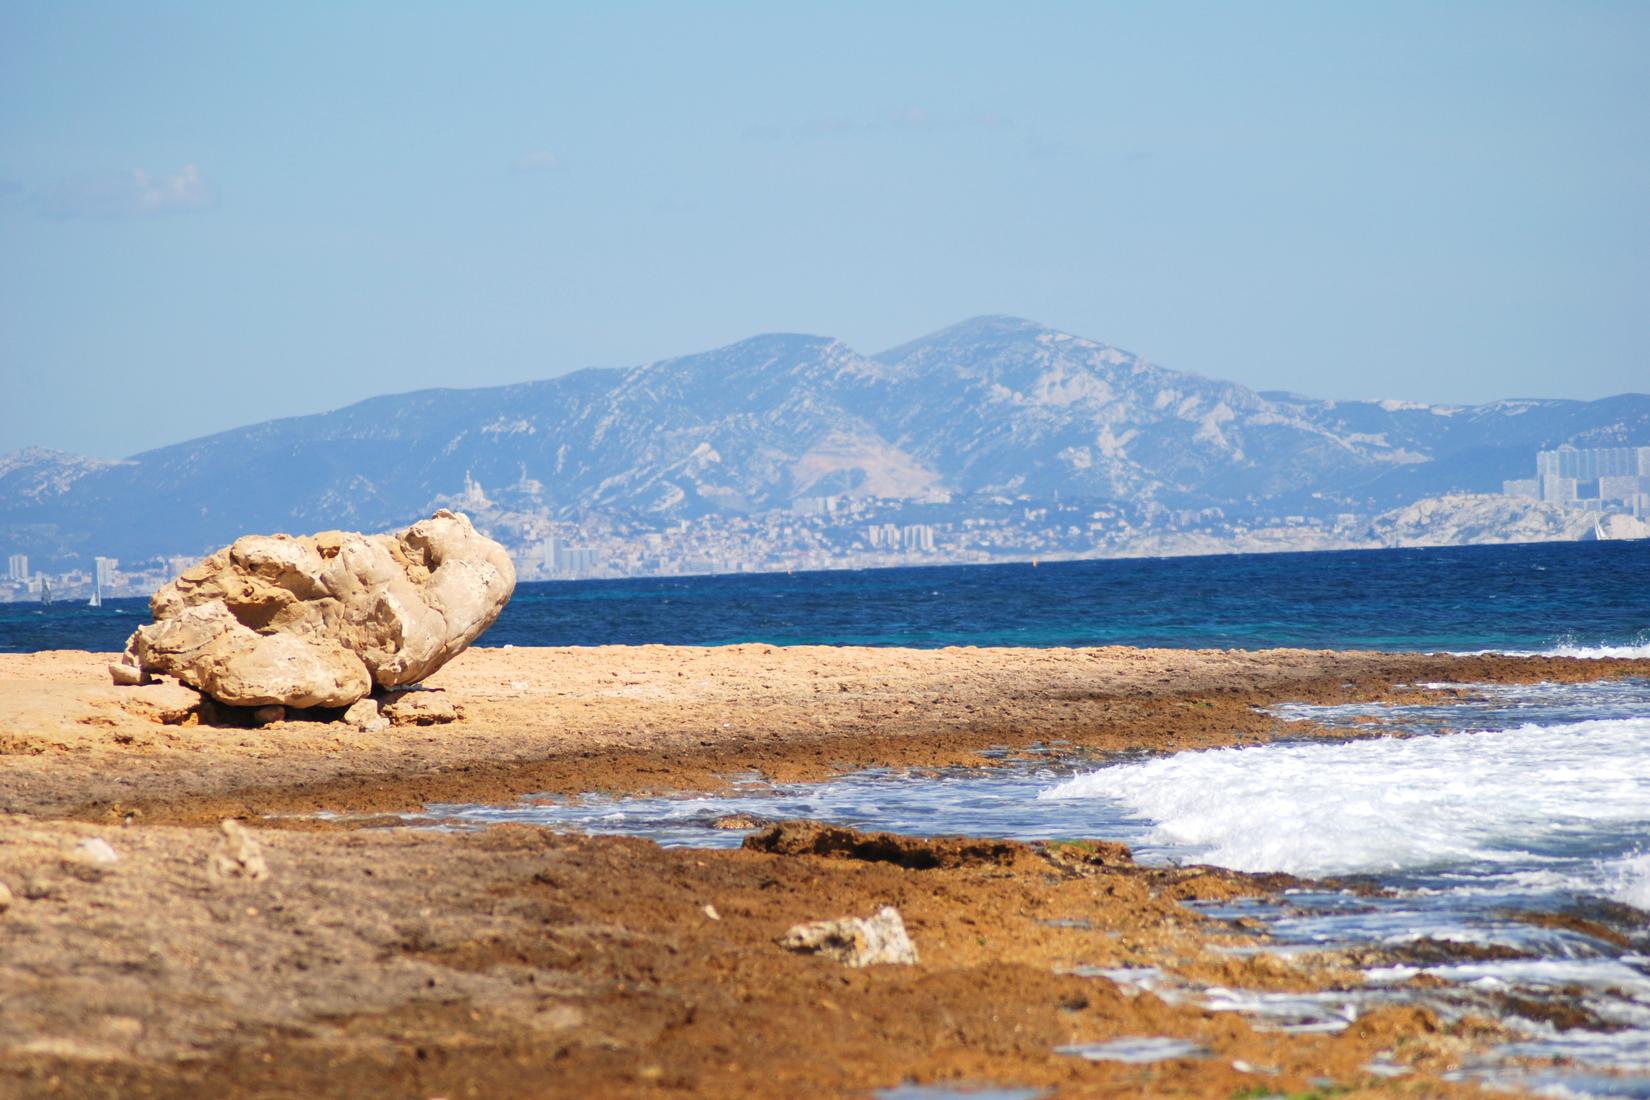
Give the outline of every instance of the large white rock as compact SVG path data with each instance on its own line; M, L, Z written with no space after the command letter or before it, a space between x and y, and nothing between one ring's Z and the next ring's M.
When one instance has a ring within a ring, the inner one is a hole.
M346 707L374 691L420 682L465 648L494 621L513 591L516 573L504 547L476 532L466 516L444 510L396 534L371 536L334 530L309 536L255 535L242 537L160 589L150 601L155 622L134 632L120 664L110 670L116 683L131 679L130 669L175 677L226 704L239 706Z

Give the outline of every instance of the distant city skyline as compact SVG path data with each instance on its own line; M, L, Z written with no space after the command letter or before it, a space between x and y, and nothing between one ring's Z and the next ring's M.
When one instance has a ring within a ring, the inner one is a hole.
M494 385L687 354L774 330L831 335L868 354L979 313L1016 314L1125 349L1170 369L1315 396L1468 404L1508 397L1594 397L1650 389L1641 325L1650 304L1650 62L1650 7L1632 4L1135 5L663 6L420 8L374 4L257 9L181 3L145 7L10 5L0 16L0 452L36 445L111 458L257 421L334 409L370 396L431 387Z

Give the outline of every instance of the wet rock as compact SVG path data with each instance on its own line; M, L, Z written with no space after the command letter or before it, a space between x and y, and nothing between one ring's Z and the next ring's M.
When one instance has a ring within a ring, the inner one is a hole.
M371 732L388 728L390 722L382 716L379 701L371 698L363 698L352 704L343 714L343 721L364 731Z
M770 819L765 819L749 813L738 812L721 815L713 819L710 823L711 828L722 830L741 830L756 829L772 823Z
M441 667L489 627L514 590L515 570L503 546L477 533L465 516L444 510L398 533L372 536L334 530L310 536L250 535L215 553L157 592L150 603L155 622L134 632L113 679L130 681L132 673L173 675L224 704L235 706L346 707L374 691L417 683Z
M209 859L208 868L209 877L216 881L240 879L255 881L267 877L268 869L259 844L240 823L232 819L224 819L219 826L223 836Z
M788 950L818 954L852 967L886 964L912 965L918 962L916 949L910 940L899 912L891 907L884 907L870 918L848 918L799 924L788 930L779 942Z
M450 699L441 690L419 690L391 693L382 707L382 714L392 725L428 725L449 723L457 719L457 711Z
M255 708L250 718L255 726L263 726L283 721L287 714L285 706L277 704L272 704Z
M927 838L858 830L803 820L786 820L744 839L742 848L787 856L809 855L830 858L892 863L913 870L984 865L1000 866L1037 858L1033 847L1016 841L937 837Z
M1110 869L1132 867L1134 862L1131 850L1124 844L1112 841L1087 839L1044 842L1036 846L1048 860L1058 866L1081 873L1099 869Z

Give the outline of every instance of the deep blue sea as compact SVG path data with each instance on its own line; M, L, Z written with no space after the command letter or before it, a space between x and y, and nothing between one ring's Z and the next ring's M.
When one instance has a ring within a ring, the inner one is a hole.
M481 645L716 644L750 641L789 644L1044 646L1123 644L1148 646L1257 648L1287 646L1420 650L1554 650L1623 647L1650 652L1650 541L1569 543L936 567L521 584L495 626L482 638ZM149 618L145 600L108 600L100 610L62 602L45 609L36 604L0 604L0 652L61 648L119 650L132 629Z

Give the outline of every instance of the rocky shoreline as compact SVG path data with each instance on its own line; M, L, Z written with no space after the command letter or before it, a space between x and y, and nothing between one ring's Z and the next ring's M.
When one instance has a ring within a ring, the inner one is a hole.
M401 725L349 724L321 711L257 727L237 711L201 706L175 685L111 687L104 653L0 654L0 1096L860 1096L905 1082L992 1082L1071 1095L1248 1096L1332 1088L1426 1096L1477 1091L1440 1076L1500 1036L1487 1018L1445 1023L1420 1007L1376 1009L1337 1035L1283 1034L1096 976L1097 969L1150 967L1202 987L1323 990L1359 979L1345 958L1229 954L1253 934L1182 903L1273 892L1283 881L1216 871L1135 867L1119 846L890 840L784 824L729 853L505 827L464 834L360 827L433 801L506 802L529 793L707 788L748 770L791 781L869 765L989 765L982 749L1178 750L1302 735L1257 708L1272 703L1414 697L1415 684L1650 676L1650 662L1288 651L908 650L749 646L717 648L470 649L425 682L432 709L404 712ZM786 931L806 922L877 913L897 909L920 962L859 968L784 947ZM1185 1039L1198 1054L1141 1064L1090 1060L1055 1049L1143 1036ZM243 821L250 846L219 828L224 817ZM1367 1070L1375 1062L1403 1066L1399 1078Z

